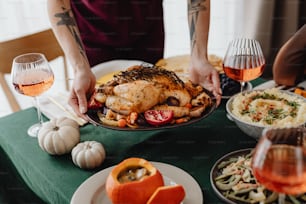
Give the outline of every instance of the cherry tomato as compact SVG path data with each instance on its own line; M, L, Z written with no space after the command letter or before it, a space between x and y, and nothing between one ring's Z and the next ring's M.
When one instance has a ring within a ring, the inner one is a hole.
M163 125L171 122L173 118L173 111L169 110L149 110L144 113L144 114L146 121L150 124L156 126Z
M94 93L90 98L88 102L88 109L98 109L102 107L102 103L101 103L95 99L95 97L96 93Z

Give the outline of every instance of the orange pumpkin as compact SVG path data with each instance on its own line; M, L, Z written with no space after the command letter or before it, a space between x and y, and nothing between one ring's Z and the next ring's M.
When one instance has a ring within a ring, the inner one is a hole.
M185 196L185 191L182 185L175 185L171 186L164 186L157 188L148 201L147 204L180 204L183 200Z
M112 170L108 176L106 182L106 191L108 196L113 204L145 204L158 187L164 186L164 182L161 174L151 163L144 159L140 158L129 158L116 165Z

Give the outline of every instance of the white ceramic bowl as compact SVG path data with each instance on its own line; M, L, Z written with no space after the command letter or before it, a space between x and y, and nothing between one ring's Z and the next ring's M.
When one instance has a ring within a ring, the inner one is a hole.
M244 121L233 113L233 102L235 98L236 97L240 94L239 93L234 95L227 101L226 105L226 109L228 116L229 119L235 122L238 127L246 134L249 136L258 140L262 134L262 131L267 127L275 127L272 125L267 125L257 124L254 122L248 122ZM280 90L279 91L287 94L301 99L306 103L306 99L301 96L288 91ZM304 119L305 118L303 122L299 124L294 124L291 126L298 126L305 125L306 123L306 118L304 115ZM254 91L265 91L263 90L252 90L250 91L245 91L242 93L250 93Z

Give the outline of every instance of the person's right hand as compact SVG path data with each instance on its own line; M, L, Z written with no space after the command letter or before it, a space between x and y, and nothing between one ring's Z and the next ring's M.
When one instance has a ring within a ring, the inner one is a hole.
M217 106L219 106L221 102L222 91L220 87L220 81L219 74L217 71L210 63L207 59L201 58L200 59L195 57L191 62L191 65L189 73L190 75L190 80L196 84L198 84L202 86L213 93L214 97L216 98Z
M73 109L76 114L86 120L88 120L86 116L84 115L87 111L87 99L91 96L94 91L94 90L96 83L96 79L94 75L91 71L90 69L88 70L76 71L74 77L74 79L71 91L70 90L70 95L68 103Z

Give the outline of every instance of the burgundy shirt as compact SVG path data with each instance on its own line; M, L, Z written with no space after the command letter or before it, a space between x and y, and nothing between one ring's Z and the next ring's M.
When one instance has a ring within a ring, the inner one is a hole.
M163 13L162 0L71 0L71 7L76 19L83 43L91 66L95 65L104 61L115 59L129 59L142 60L147 62L154 63L158 60L163 57L164 43L164 34Z

